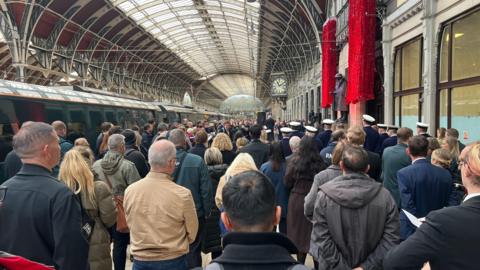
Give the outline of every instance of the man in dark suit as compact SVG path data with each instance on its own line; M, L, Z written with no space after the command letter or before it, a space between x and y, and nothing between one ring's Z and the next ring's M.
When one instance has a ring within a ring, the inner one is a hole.
M382 151L382 146L384 141L389 138L389 134L387 132L387 128L388 126L384 124L379 124L377 125L378 129L379 137L376 148L375 152L381 155Z
M366 115L363 115L363 119L364 131L366 135L365 142L363 146L368 151L375 152L379 139L379 135L377 131L371 127L375 122L375 118L371 117L373 116L368 115L364 114Z
M270 154L270 146L267 144L261 142L259 138L260 138L262 128L258 125L253 125L250 129L251 142L240 150L240 153L247 153L251 155L254 160L257 167L259 169L263 163L267 162Z
M413 164L398 171L397 178L400 194L401 208L420 218L424 217L431 211L439 209L449 205L451 197L453 184L451 175L447 170L429 163L426 159L428 148L428 141L425 136L419 135L413 137L408 144L407 153L410 157ZM415 232L415 227L411 224L403 211L400 216L401 230L401 239L406 239Z
M317 138L320 142L321 140L322 148L322 149L328 146L329 143L331 138L332 130L332 126L334 122L332 119L324 119L322 122L324 129L324 131L319 133L317 136Z
M373 179L380 182L380 156L374 152L366 150L368 155L369 166L368 175ZM349 128L347 132L347 137L348 143L359 146L363 146L365 142L365 132L361 127L357 126L352 126L354 127Z
M397 173L399 170L408 166L411 164L411 160L406 151L408 146L408 141L413 135L413 131L408 128L401 128L398 132L398 144L394 146L386 148L382 156L382 173L381 178L383 182L384 187L389 190L396 203L398 208L401 207L399 190L397 180Z
M381 149L380 155L382 155L385 149L389 147L397 145L398 142L397 137L397 132L399 128L400 127L394 126L389 126L387 131L389 136L388 138L384 140L382 144Z
M425 262L429 262L431 269L447 270L454 269L478 269L480 262L480 256L478 256L478 243L480 243L480 235L477 230L480 226L480 158L478 154L480 151L480 144L476 144L471 146L467 146L460 156L460 162L463 183L469 194L459 206L450 207L431 212L426 218L426 221L418 228L414 234L388 253L384 259L384 270L421 269Z
M271 143L274 139L274 133L275 121L272 117L270 114L265 122L265 126L268 128L266 129L271 131L268 133L267 134L268 139Z

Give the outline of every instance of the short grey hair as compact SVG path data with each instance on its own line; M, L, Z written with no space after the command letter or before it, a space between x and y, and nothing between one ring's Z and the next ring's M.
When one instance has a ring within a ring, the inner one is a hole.
M149 149L148 154L148 162L152 168L155 167L164 168L168 166L168 161L174 159L176 156L176 149L174 144L173 143L166 140L156 141ZM158 147L155 147L155 144L165 144L165 146L160 150L162 151L158 150Z
M17 155L21 158L31 158L35 156L38 151L42 149L45 145L50 143L54 140L59 140L55 133L54 135L54 130L52 126L48 124L41 122L31 122L31 123L24 125L13 138L13 147Z
M122 145L125 145L125 136L124 136L120 134L112 134L108 139L108 149L113 151L118 150L119 150Z
M169 141L171 141L176 147L180 146L184 146L186 143L186 139L184 131L180 129L173 129L175 130L171 130L169 136Z
M297 136L294 136L290 138L289 143L290 148L292 151L297 149L299 149L300 145L300 143L301 139Z

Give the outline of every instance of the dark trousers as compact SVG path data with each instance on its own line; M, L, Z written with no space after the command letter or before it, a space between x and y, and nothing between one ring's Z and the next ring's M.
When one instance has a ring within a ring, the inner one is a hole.
M140 261L134 260L132 270L185 270L189 269L187 265L186 258L185 254L182 256L174 259L161 261Z
M285 234L286 236L287 232L287 222L285 217L282 217L279 224L279 232Z
M114 267L115 270L125 270L127 245L128 246L130 241L130 237L129 233L121 233L117 231L116 230L116 225L114 225L113 228L113 251L112 251Z
M198 217L198 225L199 223L197 235L194 242L189 246L189 252L187 255L187 262L189 269L197 267L202 267L201 246L201 244L205 235L205 218L201 217Z

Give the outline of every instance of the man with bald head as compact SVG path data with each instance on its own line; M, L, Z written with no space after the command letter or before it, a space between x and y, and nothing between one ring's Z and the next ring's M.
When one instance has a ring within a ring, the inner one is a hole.
M188 269L186 256L189 251L189 244L193 243L197 235L198 225L197 215L192 195L190 190L177 184L173 180L172 175L176 167L176 148L172 142L165 140L160 140L151 145L148 154L148 158L151 168L146 177L128 187L125 192L124 203L127 222L130 229L131 239L131 253L134 257L133 269L151 270L149 269Z
M15 152L20 158L23 164L19 172L0 187L0 250L13 254L22 256L30 260L52 266L60 270L85 270L88 266L88 241L82 234L82 218L80 206L74 194L62 183L51 176L52 168L58 164L60 157L59 139L51 125L39 122L33 122L22 127L13 139L13 145Z

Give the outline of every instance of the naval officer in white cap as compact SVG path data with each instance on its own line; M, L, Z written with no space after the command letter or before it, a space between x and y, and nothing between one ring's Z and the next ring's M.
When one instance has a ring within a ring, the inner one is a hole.
M427 138L430 137L431 137L428 133L428 131L429 125L425 123L421 122L417 122L416 124L417 128L417 135L421 135Z
M302 127L300 122L295 121L291 121L289 124L293 131L290 137L297 136L300 138L302 138L304 135L304 133L300 131Z
M378 132L374 129L372 127L375 123L375 118L369 115L365 114L363 116L363 124L366 135L364 146L365 149L372 152L375 152L379 139L380 136L379 136Z
M312 126L305 126L305 136L308 136L314 138L315 142L316 142L317 148L319 152L323 149L323 145L321 141L318 137L317 135L318 129Z
M388 126L385 124L377 124L379 137L377 144L376 150L375 152L379 154L381 154L382 150L382 146L384 141L388 138L389 138L387 131Z
M288 156L292 154L292 151L290 147L289 142L290 138L292 137L291 134L294 131L289 127L283 127L279 130L282 134L282 139L280 142L281 145L284 153L284 156Z
M322 123L324 130L324 131L317 135L317 139L321 142L321 147L320 151L329 144L332 132L332 126L334 123L335 122L331 119L324 119L322 122Z

